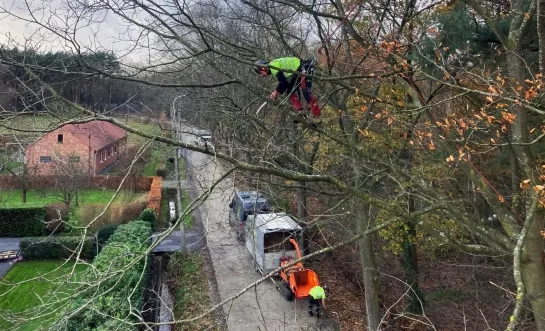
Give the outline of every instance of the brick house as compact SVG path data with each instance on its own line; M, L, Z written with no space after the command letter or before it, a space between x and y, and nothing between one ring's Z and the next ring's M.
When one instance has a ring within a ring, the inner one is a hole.
M111 165L118 159L121 146L126 143L127 135L126 131L111 123L104 121L96 120L85 123L64 125L44 135L25 149L25 165L40 175L51 175L60 167L67 164L79 167L82 171L87 172L92 176L100 174L104 169Z

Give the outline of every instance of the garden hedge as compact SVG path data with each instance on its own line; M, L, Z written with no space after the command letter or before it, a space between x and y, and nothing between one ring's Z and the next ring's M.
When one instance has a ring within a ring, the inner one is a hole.
M0 237L19 237L38 236L43 235L46 227L45 219L46 215L45 207L18 207L12 208L0 209Z
M82 237L78 236L55 236L53 237L28 237L21 240L19 247L21 256L26 260L38 260L61 259L66 259L75 258L76 256L75 252L81 248L80 258L90 260L94 258L97 251L94 239L94 237L87 237L82 241Z
M162 177L154 176L151 184L148 196L148 203L147 207L152 209L154 209L158 216L160 212L160 208L162 189Z
M104 247L108 240L113 234L117 229L119 225L117 224L109 224L102 227L97 231L96 236L97 240L97 244L99 251Z
M142 211L138 218L138 220L141 220L150 223L152 230L155 230L157 221L156 218L156 211L150 208L146 208L146 209Z
M81 282L83 286L77 290L78 295L71 304L67 311L70 315L65 325L61 317L58 326L71 330L136 330L140 328L135 323L139 322L138 317L142 310L144 298L144 290L147 285L151 261L149 255L144 254L150 245L151 229L151 223L140 220L136 220L119 226L96 257L89 271Z

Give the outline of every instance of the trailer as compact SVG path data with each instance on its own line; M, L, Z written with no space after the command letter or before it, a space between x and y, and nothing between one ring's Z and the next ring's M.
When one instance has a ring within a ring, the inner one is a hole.
M291 217L284 213L270 213L268 214L260 214L248 216L245 226L246 240L246 247L252 256L255 268L259 272L264 274L283 266L287 265L293 260L301 258L301 253L299 249L299 242L301 239L302 229ZM281 271L277 276L282 280L282 284L277 286L287 300L291 302L295 298L306 298L311 288L319 284L318 277L315 272L310 269L306 269L301 262L299 262Z
M266 214L249 215L245 223L246 241L246 247L252 256L255 264L256 268L265 273L272 271L280 266L280 258L290 256L293 258L297 258L297 253L289 241L290 238L296 238L300 237L302 229L291 217L284 213L270 213Z

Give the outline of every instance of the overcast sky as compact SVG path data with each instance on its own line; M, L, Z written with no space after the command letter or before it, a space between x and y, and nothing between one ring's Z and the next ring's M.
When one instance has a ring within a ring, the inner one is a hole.
M72 29L75 25L75 19L66 17L72 16L67 10L66 0L27 1L23 0L0 0L0 43L12 47L18 44L21 48L25 43L27 47L36 48L42 51L68 49L73 50L74 46L36 24L24 20L32 20L31 11L38 23L47 24L54 24L59 27L68 25ZM146 54L141 50L134 50L128 41L128 36L137 32L134 28L128 29L119 17L112 14L103 14L95 16L94 22L86 24L79 23L76 38L82 49L105 50L112 51L127 61L135 62L146 61ZM25 7L28 3L29 8Z

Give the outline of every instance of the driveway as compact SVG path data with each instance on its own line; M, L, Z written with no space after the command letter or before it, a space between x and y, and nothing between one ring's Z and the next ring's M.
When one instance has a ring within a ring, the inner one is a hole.
M10 251L8 250L18 251L19 249L19 244L22 238L12 238L0 237L0 251Z
M231 179L226 179L212 191L210 198L198 210L207 235L207 241L217 282L218 289L221 300L228 298L261 277L254 269L250 255L241 244L237 243L233 232L228 223L228 201L234 189ZM316 326L317 320L308 316L306 309L306 300L291 302L285 301L270 279L253 288L223 307L227 321L228 329L232 331L295 331L320 329ZM216 178L221 177L223 169L208 156L197 152L187 151L186 155L189 179L199 195Z
M0 237L0 252L5 251L18 251L19 249L19 243L21 239L22 238L10 238ZM0 278L2 278L9 270L13 265L13 264L6 261L7 262L0 262Z

